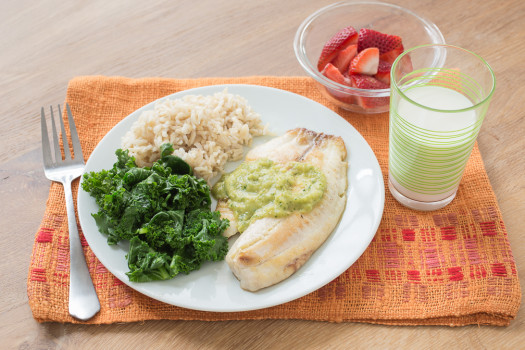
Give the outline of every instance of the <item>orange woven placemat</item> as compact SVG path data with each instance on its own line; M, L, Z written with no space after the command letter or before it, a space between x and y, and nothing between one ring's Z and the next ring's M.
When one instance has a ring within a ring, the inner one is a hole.
M456 198L450 205L441 210L427 213L410 210L397 203L387 190L384 214L379 228L370 246L354 265L329 284L302 298L282 305L255 311L228 313L201 312L177 307L156 301L133 290L110 274L98 260L83 238L84 251L101 304L101 312L86 323L96 324L140 321L153 319L202 320L297 319L337 322L362 322L404 325L444 325L457 326L471 324L506 325L516 316L521 301L521 292L515 264L500 211L485 171L479 151L475 145ZM200 86L228 83L239 83L269 86L297 93L319 102L336 111L360 132L373 149L386 178L388 162L388 114L363 116L339 110L320 94L311 79L303 77L256 77L183 80L155 78L139 79L95 76L74 78L69 84L66 101L71 105L86 160L103 136L119 121L135 110L156 99L175 92ZM30 308L36 321L79 322L68 315L68 292L69 251L67 221L62 186L52 182L44 218L36 234L27 282ZM72 191L76 194L78 187L77 180Z

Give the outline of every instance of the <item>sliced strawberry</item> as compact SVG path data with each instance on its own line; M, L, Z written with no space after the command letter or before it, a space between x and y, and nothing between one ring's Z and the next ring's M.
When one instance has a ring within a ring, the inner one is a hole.
M350 65L349 74L360 74L373 75L377 73L379 61L379 51L376 47L371 47L363 50L351 61Z
M382 60L391 64L395 61L395 60L404 50L403 46L401 43L399 46L392 50L384 53L380 55L380 60Z
M353 27L349 26L349 27L344 28L332 37L324 46L318 61L318 70L321 71L323 70L327 63L331 62L337 55L340 51L345 49L349 45L356 44L358 39L358 33Z
M339 69L341 73L343 73L347 72L349 66L352 59L356 56L357 50L357 44L352 44L354 45L350 45L345 49L339 52L339 53L332 62L334 66L338 68Z
M325 76L332 80L336 82L344 85L351 86L351 82L349 78L341 73L338 68L333 65L332 63L328 63L325 68L322 72ZM332 89L327 87L328 93L332 95L336 99L344 103L357 104L354 96L343 91Z
M358 44L358 52L370 47L375 47L379 49L380 55L391 51L397 48L402 45L402 39L398 36L386 34L370 29L363 28L359 31Z
M351 75L350 78L352 82L352 86L355 87L362 89L385 89L390 87L386 84L373 77L366 75L357 74L355 75Z
M380 60L378 66L378 70L374 77L380 81L386 84L390 85L390 78L391 64L387 62Z
M371 76L365 75L355 74L350 76L352 86L357 88L364 89L385 89L389 87L388 85ZM383 106L388 105L389 101L389 97L370 97L356 96L357 101L360 106L365 109L370 109Z
M322 73L328 78L340 84L346 85L350 86L350 82L348 78L347 78L340 72L338 68L333 65L332 63L328 63L325 67Z

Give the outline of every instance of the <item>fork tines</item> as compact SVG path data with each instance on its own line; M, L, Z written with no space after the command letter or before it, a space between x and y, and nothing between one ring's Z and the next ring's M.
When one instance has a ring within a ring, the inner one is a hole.
M50 106L54 156L54 162L51 153L51 147L49 139L46 120L45 116L44 107L41 108L41 117L42 139L44 164L48 166L57 164L62 161L62 157L59 145L57 130L52 106ZM66 108L71 139L74 153L73 159L83 161L82 151L76 128L69 105L66 102ZM70 152L68 140L63 120L61 106L58 104L58 109L64 153L64 160L72 160L72 156Z

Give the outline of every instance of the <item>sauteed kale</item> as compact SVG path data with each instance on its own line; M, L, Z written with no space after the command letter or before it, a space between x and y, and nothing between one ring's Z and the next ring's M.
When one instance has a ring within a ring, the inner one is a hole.
M130 271L126 273L131 281L138 282L170 279L182 272L186 274L201 267L202 262L223 260L228 250L228 240L221 234L229 225L228 220L220 219L220 213L211 211L210 190L205 180L194 177L191 167L180 158L172 155L173 149L172 144L163 144L161 148L161 158L150 167L140 168L136 166L134 158L129 155L127 150L117 149L117 160L112 169L86 173L83 177L82 188L94 198L99 206L99 212L92 214L101 233L106 234L108 244L112 245L124 240L129 240L130 246L127 258Z

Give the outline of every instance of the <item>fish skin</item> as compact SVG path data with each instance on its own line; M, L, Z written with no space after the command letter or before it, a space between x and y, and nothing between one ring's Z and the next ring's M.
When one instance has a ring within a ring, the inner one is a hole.
M280 282L296 272L324 242L335 228L344 210L346 201L347 177L346 148L342 138L312 131L306 129L298 128L289 131L285 134L253 149L246 155L246 161L252 161L261 158L267 158L275 162L283 164L292 161L305 162L315 166L323 172L328 183L322 199L310 212L301 214L297 212L282 218L262 218L253 222L238 238L231 247L225 259L231 270L239 280L242 288L253 292ZM220 200L217 207L223 217L233 218L232 229L227 235L236 234L237 228L233 213L228 207L227 200Z

